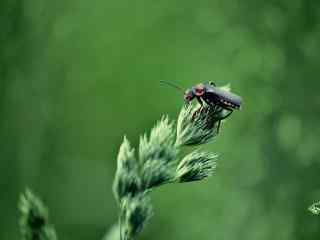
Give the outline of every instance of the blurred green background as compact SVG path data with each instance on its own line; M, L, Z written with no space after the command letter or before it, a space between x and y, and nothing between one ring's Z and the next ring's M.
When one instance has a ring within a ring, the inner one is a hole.
M165 186L152 193L155 215L139 239L210 239L221 240L320 239L320 218L312 215L306 209L313 202L320 199L319 123L320 111L319 76L320 48L320 1L302 0L265 1L215 0L182 1L124 0L97 1L75 0L56 1L42 0L0 0L0 185L0 240L19 240L17 202L19 194L27 185L43 198L50 209L52 223L56 226L60 239L100 239L104 233L117 219L117 208L111 189L116 163L116 154L125 133L136 147L140 134L150 129L163 113L175 119L183 103L181 94L159 84L159 80L172 80L186 88L205 80L212 80L220 86L231 82L232 90L244 97L243 110L235 113L223 126L219 137L204 148L220 154L219 165L214 177L205 182Z

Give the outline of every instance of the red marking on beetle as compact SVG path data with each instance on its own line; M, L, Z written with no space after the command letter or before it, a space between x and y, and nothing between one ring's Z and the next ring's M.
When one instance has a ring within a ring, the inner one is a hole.
M203 95L205 91L204 88L205 86L202 84L198 84L195 88L195 95L199 97Z

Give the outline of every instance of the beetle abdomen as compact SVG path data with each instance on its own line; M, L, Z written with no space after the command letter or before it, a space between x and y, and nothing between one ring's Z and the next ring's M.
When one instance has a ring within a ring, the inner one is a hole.
M213 104L216 104L236 109L240 109L242 101L241 97L233 93L220 89L216 87L212 87L206 94L208 95L207 97L208 101L210 99Z

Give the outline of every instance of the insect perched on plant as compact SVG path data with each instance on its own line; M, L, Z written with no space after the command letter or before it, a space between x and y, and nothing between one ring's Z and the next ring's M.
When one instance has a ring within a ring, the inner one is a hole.
M198 84L189 89L185 91L180 87L175 84L164 81L160 82L171 86L179 90L184 92L184 99L187 104L190 104L196 98L201 106L199 110L201 112L203 105L203 101L208 105L213 108L216 121L220 121L218 123L217 133L219 131L221 120L225 119L231 115L233 111L241 109L242 99L241 97L231 92L218 87L212 82L207 82ZM227 112L226 115L222 113ZM194 113L197 114L197 112Z

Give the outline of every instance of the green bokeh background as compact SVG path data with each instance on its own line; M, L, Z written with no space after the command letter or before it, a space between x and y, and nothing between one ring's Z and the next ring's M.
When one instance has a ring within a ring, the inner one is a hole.
M0 0L0 159L0 240L19 240L17 202L19 194L27 185L43 198L50 209L52 223L56 226L60 239L100 239L104 233L117 220L117 208L111 189L116 163L117 152L124 135L136 146L140 135L151 128L163 113L175 119L183 102L181 94L159 84L159 80L172 80L186 88L204 80L213 80L220 86L231 82L232 90L244 97L243 110L235 113L223 126L219 138L203 148L221 154L216 175L206 182L163 186L152 194L156 214L139 239L210 239L221 240L320 239L320 218L312 215L306 209L313 202L320 199L319 121L320 113L319 75L320 63L320 1L304 0L263 1L217 0L180 1L176 0L116 0L102 1L70 0L60 1L38 0Z

